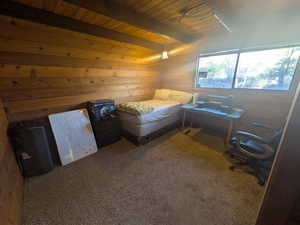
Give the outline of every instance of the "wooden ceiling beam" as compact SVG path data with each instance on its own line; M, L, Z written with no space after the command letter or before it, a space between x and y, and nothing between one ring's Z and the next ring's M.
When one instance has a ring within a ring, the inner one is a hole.
M115 1L111 0L107 1L108 0L64 0L64 1L78 6L86 9L106 16L117 20L122 21L131 25L151 32L156 33L167 36L182 42L187 43L191 42L197 39L199 39L199 35L190 35L185 32L179 28L164 24L157 20L142 13L140 13L128 7L121 5Z
M104 38L135 45L140 46L158 51L163 51L163 46L159 44L140 38L127 34L115 31L77 20L64 16L53 13L45 10L32 7L19 3L14 2L9 0L1 0L0 7L0 14L26 20L55 27L61 28L73 31L87 34L99 37Z

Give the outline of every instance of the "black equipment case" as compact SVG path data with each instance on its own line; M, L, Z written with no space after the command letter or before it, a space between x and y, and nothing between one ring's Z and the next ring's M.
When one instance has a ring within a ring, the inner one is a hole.
M113 100L103 99L105 100L101 100L88 102L88 110L91 122L96 140L98 147L108 145L113 143L121 139L121 124L119 118L116 113L116 107Z
M9 129L9 134L13 148L15 152L18 163L24 177L29 177L34 176L41 175L50 171L55 167L51 154L49 146L46 132L45 128L41 126L37 127L26 127L20 123L15 126Z

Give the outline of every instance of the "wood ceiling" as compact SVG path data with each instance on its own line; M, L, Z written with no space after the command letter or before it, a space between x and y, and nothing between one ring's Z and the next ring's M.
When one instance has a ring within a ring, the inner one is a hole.
M278 21L281 25L290 24L291 20L295 21L299 19L300 2L297 0L271 0L266 4L261 4L260 0L247 1L237 0L122 0L1 0L0 9L0 15L3 15L48 25L94 36L144 48L153 53L172 48L179 45L192 42L204 38L209 35L212 36L221 35L227 32L221 22L216 19L215 14L233 30L234 35L240 35L251 29L254 31L260 29L264 31L266 27L274 26L274 30L278 29ZM196 16L183 16L183 13L196 6Z
M116 0L121 4L128 7L132 8L137 11L141 12L149 16L156 18L163 23L170 25L173 25L183 30L188 33L198 34L198 38L202 36L209 32L213 32L221 28L219 24L213 15L212 9L208 6L206 0L125 0L127 1L120 0ZM182 10L188 9L197 6L198 15L194 17L190 18L182 18Z
M212 11L203 0L109 0L17 0L13 1L7 0L3 0L0 6L0 14L7 16L14 17L79 32L139 46L157 51L161 51L169 47L186 43L202 38L206 34L222 30L222 28L213 15ZM181 12L186 9L201 3L201 5L198 9L199 13L197 17L187 18L183 18Z

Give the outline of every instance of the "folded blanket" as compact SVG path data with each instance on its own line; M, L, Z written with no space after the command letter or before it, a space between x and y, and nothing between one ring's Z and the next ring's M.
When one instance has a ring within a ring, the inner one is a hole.
M142 115L153 111L154 109L154 107L153 107L148 104L141 102L130 102L126 103L121 103L117 105L117 109L121 111L123 111L136 115Z

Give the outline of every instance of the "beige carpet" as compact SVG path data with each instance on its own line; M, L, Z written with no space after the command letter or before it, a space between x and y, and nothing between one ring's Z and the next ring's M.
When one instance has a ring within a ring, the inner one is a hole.
M196 138L189 137L179 132L173 132L152 142L145 146L137 147L124 139L115 144L105 148L93 155L64 167L58 168L46 175L27 180L25 188L25 200L23 221L25 225L140 225L248 225L254 223L263 190L256 182L255 178L247 174L228 170L230 163L222 154L223 148L222 141L218 138L202 134Z

